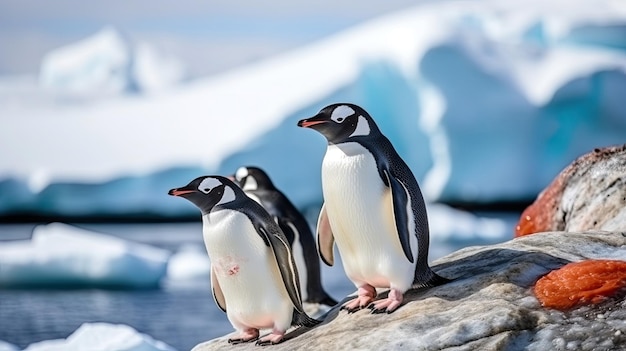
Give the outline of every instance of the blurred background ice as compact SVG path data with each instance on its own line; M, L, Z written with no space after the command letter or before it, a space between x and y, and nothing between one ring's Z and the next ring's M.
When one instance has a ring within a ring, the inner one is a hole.
M517 214L571 160L593 148L626 142L626 5L622 0L582 1L549 0L411 1L362 2L342 0L295 3L280 1L244 4L225 1L133 1L119 2L61 0L53 2L0 0L0 221L0 265L0 339L23 348L36 341L66 338L84 322L124 323L182 350L231 330L224 316L214 305L206 283L208 262L203 255L198 210L187 202L167 196L167 191L203 174L232 174L241 164L263 167L313 223L322 200L319 167L326 147L322 136L296 127L296 120L312 115L329 103L346 100L366 107L412 169L428 201L432 260L464 246L499 242L510 238ZM352 290L339 266L323 270L327 290L337 298Z

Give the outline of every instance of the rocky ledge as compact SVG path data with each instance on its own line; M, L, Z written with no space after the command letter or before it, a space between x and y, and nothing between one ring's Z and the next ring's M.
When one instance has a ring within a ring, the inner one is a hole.
M434 288L407 293L407 303L392 314L374 315L365 310L349 314L334 307L321 325L310 330L297 330L289 334L285 342L272 346L271 350L322 350L343 349L392 350L396 349L419 350L527 350L570 349L574 350L613 349L626 343L626 304L623 291L599 304L579 307L565 312L543 307L534 295L533 286L540 277L569 263L592 259L617 259L626 257L626 232L549 232L518 238L498 245L466 248L434 262L434 269L443 276L452 278L453 282ZM196 346L192 351L203 351L227 349L238 350L257 349L254 343L234 346L228 345L226 336Z

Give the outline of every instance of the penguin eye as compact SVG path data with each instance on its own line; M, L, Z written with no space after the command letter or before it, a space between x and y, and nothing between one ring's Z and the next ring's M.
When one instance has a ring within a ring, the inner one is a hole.
M337 119L338 122L342 122L344 119L345 118L341 117Z
M207 193L212 189L209 188L204 188L203 191Z

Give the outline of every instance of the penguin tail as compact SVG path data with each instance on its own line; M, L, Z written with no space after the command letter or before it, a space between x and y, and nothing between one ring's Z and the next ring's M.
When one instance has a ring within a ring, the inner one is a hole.
M318 320L310 317L305 313L299 312L298 311L294 309L293 313L292 324L293 326L312 327L313 327L317 325L322 322Z
M337 303L338 302L331 297L324 291L320 292L322 293L315 296L310 296L310 298L308 298L306 302L309 303L324 305L331 307L336 305Z
M416 277L413 283L412 288L416 289L434 287L439 286L451 282L452 280L441 276L431 271L429 276L426 280L422 277Z

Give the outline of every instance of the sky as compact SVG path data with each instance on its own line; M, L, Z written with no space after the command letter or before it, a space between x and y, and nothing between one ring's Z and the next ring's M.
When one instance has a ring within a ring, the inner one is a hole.
M321 38L365 20L415 5L421 1L414 0L361 1L353 0L286 1L276 0L257 2L236 2L224 0L130 0L126 1L82 0L0 0L0 76L37 74L43 54L57 47L71 43L95 33L104 26L112 25L133 42L148 42L166 55L180 59L187 68L191 77L204 76L273 55Z

